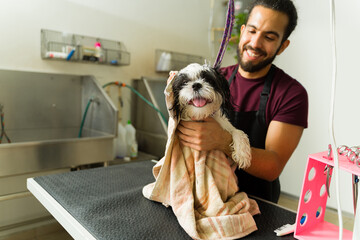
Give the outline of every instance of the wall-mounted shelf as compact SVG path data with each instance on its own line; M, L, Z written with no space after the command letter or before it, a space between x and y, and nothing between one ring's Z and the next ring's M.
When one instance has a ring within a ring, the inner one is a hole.
M185 67L189 64L191 63L195 63L204 64L204 58L200 56L192 55L181 53L174 52L165 50L161 50L157 49L155 52L155 56L156 70L158 72L163 72L176 71L181 69Z
M125 51L122 42L86 36L55 31L51 30L41 29L41 56L43 59L62 60L73 62L81 62L103 64L118 66L130 64L130 53Z

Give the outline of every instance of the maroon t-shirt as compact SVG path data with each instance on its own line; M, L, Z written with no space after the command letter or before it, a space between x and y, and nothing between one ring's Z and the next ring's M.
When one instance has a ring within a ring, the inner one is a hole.
M304 87L297 81L288 75L282 70L276 67L276 71L272 83L271 90L266 108L266 118L267 126L273 120L300 126L307 128L308 124L308 96ZM263 89L265 77L257 79L247 79L241 76L238 71L230 85L231 95L235 104L235 110L242 112L256 111L259 109L260 99L260 95ZM228 80L235 69L237 65L226 67L220 70L225 77Z

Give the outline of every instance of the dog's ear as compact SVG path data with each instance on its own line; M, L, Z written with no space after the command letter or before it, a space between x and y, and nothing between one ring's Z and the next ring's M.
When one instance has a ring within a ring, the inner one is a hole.
M220 67L215 67L217 68L213 68L216 78L217 84L221 90L221 94L223 99L221 106L222 113L228 118L230 118L230 116L233 110L232 99L228 82L224 76L222 74L220 70Z
M183 81L182 81L184 77L184 74L176 74L170 84L169 82L168 85L171 85L172 95L172 100L171 107L169 104L168 108L171 113L172 111L172 115L177 121L180 117L180 105L179 96L182 86L181 86Z

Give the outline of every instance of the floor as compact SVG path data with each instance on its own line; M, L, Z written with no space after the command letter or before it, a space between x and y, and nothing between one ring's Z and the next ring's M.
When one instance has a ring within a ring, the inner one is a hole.
M59 223L54 222L54 223L21 232L4 237L0 237L0 240L69 240L73 239L62 227ZM296 212L298 205L298 199L294 197L285 194L281 194L279 201L279 205L280 205ZM335 210L331 209L327 209L325 213L325 221L338 225L338 216ZM353 229L353 216L348 216L350 215L343 214L343 224L345 229L352 231Z

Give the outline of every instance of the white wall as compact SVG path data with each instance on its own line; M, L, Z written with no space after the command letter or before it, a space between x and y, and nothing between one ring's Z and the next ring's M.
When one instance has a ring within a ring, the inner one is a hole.
M211 62L214 51L208 47L208 25L210 13L210 0L135 0L131 1L119 0L105 0L101 1L87 0L16 0L2 0L0 11L1 53L0 68L44 72L94 75L102 83L117 80L129 83L131 79L143 76L155 76L154 67L155 52L156 48L203 56ZM329 142L328 122L331 82L331 57L329 7L329 1L294 0L299 12L299 25L291 37L291 46L276 60L276 64L301 82L307 89L310 101L309 120L309 128L305 130L301 142L281 176L282 189L286 192L298 196L301 190L303 176L308 154L325 151ZM359 127L357 123L360 116L358 91L360 83L357 73L359 50L357 42L360 37L360 20L356 17L360 9L360 4L357 0L344 1L336 1L338 60L338 81L336 93L335 126L337 144L359 145ZM123 42L131 54L131 65L119 67L41 60L40 55L40 32L42 28L115 40ZM341 182L343 208L349 213L352 209L350 175L342 173ZM222 27L225 9L221 1L217 0L215 6L214 27ZM124 118L129 115L129 93L124 90L125 100ZM332 196L329 201L329 206L336 207L334 181L331 186ZM233 53L229 52L223 62L223 66L234 63ZM218 48L215 43L215 55Z
M15 1L9 0L1 0L0 17L1 49L0 68L41 72L63 73L85 75L94 75L101 84L111 81L120 81L130 84L131 79L138 78L142 76L156 76L155 70L155 49L161 49L203 56L209 60L210 54L208 43L208 28L210 12L210 4L208 0L138 0L134 1L122 0L104 0L100 1L88 0L19 0ZM47 29L119 41L125 45L126 49L131 55L131 65L117 67L83 63L73 63L57 61L42 60L40 56L40 29ZM125 121L129 120L130 93L128 89L123 90L125 105L123 112ZM223 5L215 4L225 10Z
M295 195L300 194L304 172L308 154L326 151L330 142L329 127L329 121L332 75L332 63L330 25L330 8L329 1L296 0L294 4L298 7L299 17L298 27L291 38L291 45L277 61L278 65L282 67L291 75L300 81L307 89L309 96L309 128L305 130L301 142L288 165L281 176L282 190ZM349 146L360 145L359 138L360 128L359 124L360 113L357 109L360 102L358 91L360 87L360 78L357 71L360 51L357 45L360 34L360 20L356 17L360 9L360 5L357 0L349 1L336 1L336 22L337 60L337 78L334 128L336 141L338 145L344 144ZM342 171L340 177L342 208L348 212L353 212L351 182L351 175ZM331 197L328 201L328 206L336 208L335 187L334 178L331 185Z

